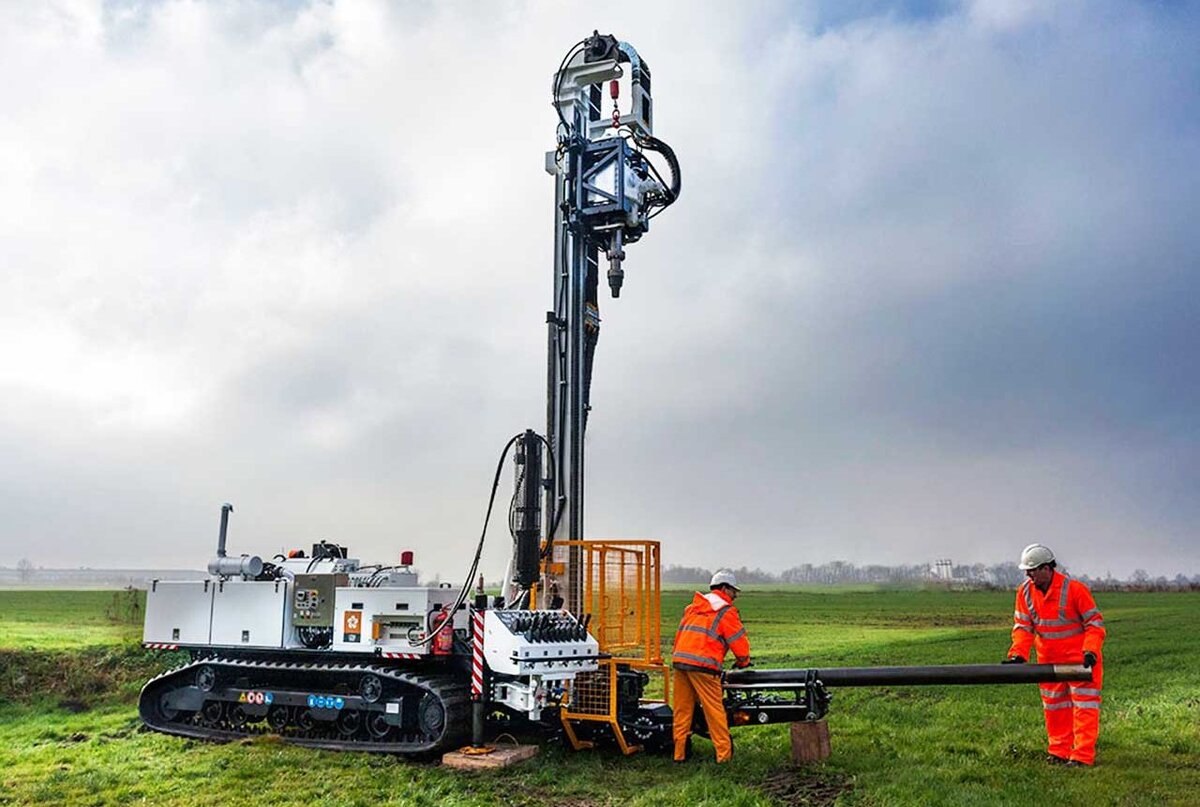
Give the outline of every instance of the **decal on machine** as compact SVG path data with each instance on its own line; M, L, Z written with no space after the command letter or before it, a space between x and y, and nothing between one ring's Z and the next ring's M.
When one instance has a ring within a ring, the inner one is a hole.
M269 692L250 691L240 693L238 699L239 703L258 705L269 705L274 701L273 693Z
M349 643L357 643L361 641L362 623L362 612L357 610L350 610L343 613L343 641Z
M332 709L339 710L344 707L345 701L343 697L315 695L307 695L307 704L310 708L323 709Z

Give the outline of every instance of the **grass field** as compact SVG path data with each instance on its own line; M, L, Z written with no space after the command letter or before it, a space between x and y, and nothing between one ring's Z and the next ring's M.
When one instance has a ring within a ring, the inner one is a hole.
M735 729L735 764L716 767L708 743L697 741L699 759L678 767L665 758L545 748L533 762L498 774L472 775L386 757L307 751L265 739L222 745L188 741L139 730L135 704L140 682L180 657L141 651L135 613L111 592L0 591L0 804L335 805L699 805L837 804L842 805L1104 804L1200 804L1200 675L1195 671L1200 634L1200 594L1109 594L1099 597L1108 628L1104 707L1097 768L1065 769L1042 763L1044 735L1036 686L837 690L830 717L834 756L822 765L789 770L787 726ZM842 590L827 592L775 589L746 592L739 602L759 667L993 662L1007 650L1011 594ZM664 595L664 636L669 641L676 616L690 593L677 590Z

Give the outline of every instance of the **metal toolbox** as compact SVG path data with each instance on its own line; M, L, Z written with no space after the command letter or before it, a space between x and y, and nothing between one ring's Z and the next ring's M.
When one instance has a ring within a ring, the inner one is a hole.
M289 587L286 579L262 582L225 580L217 583L213 596L211 643L215 645L245 647L278 648L282 646L285 615L288 599Z
M212 580L171 582L154 580L147 592L143 640L147 643L184 645L206 644L210 641L213 595L216 585Z

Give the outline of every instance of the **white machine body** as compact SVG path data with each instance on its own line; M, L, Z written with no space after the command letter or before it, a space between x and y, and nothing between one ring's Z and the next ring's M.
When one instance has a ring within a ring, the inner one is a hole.
M534 675L546 680L564 680L573 678L578 672L589 672L598 669L599 647L595 639L584 631L576 618L567 611L490 610L486 612L484 623L484 656L489 668L494 671L514 675ZM543 626L525 628L521 626L536 619L545 622ZM580 634L583 638L567 637L568 633Z

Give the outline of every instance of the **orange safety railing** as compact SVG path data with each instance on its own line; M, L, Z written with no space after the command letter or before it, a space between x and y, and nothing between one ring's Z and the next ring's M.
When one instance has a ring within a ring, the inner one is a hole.
M643 699L643 703L669 701L669 679L660 648L661 589L660 544L655 541L607 540L559 541L556 546L572 546L580 548L583 567L583 612L593 614L589 629L598 642L600 651L612 656L601 661L598 671L578 675L571 684L567 703L560 712L566 735L576 749L589 747L592 743L580 739L575 730L577 721L608 723L623 753L635 753L641 747L627 742L618 720L617 685L619 669L633 669L651 675L650 692L662 692L662 700Z

